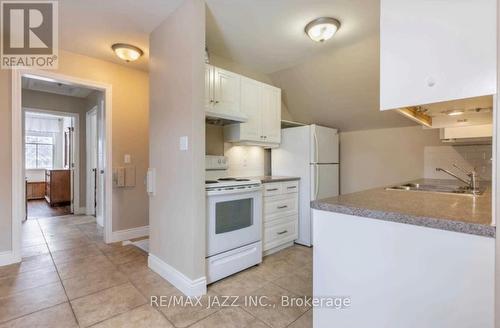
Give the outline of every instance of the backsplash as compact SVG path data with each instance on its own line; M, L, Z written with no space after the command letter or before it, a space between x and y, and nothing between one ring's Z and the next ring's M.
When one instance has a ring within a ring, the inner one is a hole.
M241 177L260 176L270 174L270 151L258 146L250 146L234 145L230 143L225 143L223 136L223 127L206 124L206 155L211 155L226 156L228 159L229 170L222 172L218 171L208 172L207 179L211 179L223 175L237 177Z
M452 166L454 163L463 168L469 170L475 168L479 176L480 180L487 181L492 181L492 149L491 145L470 145L465 146L426 146L424 149L424 178L443 179L454 179L443 172L437 172L435 167L439 167L457 172L459 176L465 176Z
M224 154L228 157L229 165L228 176L242 177L259 176L265 175L265 151L262 147L254 146L239 146L228 143L224 143Z

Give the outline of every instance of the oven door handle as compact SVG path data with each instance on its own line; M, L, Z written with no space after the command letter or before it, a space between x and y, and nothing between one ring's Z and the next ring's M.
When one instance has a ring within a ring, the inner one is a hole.
M206 192L208 196L219 195L240 194L245 193L250 193L262 190L262 186L254 186L256 187L248 188L242 188L234 187L233 189L215 190L209 190Z

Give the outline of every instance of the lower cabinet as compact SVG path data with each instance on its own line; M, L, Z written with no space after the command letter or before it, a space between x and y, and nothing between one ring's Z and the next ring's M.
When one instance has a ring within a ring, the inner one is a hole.
M291 245L298 237L298 195L299 181L289 181L287 182L273 182L264 184L263 211L263 247L264 255L268 255Z
M71 204L71 191L70 170L46 170L45 175L45 182L46 188L45 193L45 197L50 206Z
M45 182L27 182L26 187L26 196L27 200L29 200L44 199L45 193Z

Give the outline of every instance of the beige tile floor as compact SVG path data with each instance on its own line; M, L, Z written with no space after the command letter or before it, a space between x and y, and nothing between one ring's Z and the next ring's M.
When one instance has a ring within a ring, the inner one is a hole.
M19 264L0 267L0 328L13 327L135 327L223 327L233 328L287 327L296 328L312 327L312 309L305 307L282 307L281 296L309 296L312 292L312 249L299 246L294 246L265 258L262 264L217 282L208 287L208 295L203 298L202 305L190 306L150 306L150 296L182 296L178 290L147 267L147 255L136 247L103 243L103 231L96 225L94 217L78 216L68 216L29 220L23 224L23 261ZM246 305L243 296L265 296L266 307ZM231 296L231 304L239 296L235 306L219 306L215 303L207 309L208 301L216 299L222 304L223 296Z

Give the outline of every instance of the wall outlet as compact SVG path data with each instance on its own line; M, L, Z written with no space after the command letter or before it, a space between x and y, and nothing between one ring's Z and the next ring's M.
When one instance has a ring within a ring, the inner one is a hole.
M188 149L188 137L186 136L181 136L179 140L179 149L182 151L187 151Z
M124 163L126 164L130 164L131 162L131 155L129 154L125 154L124 157Z

